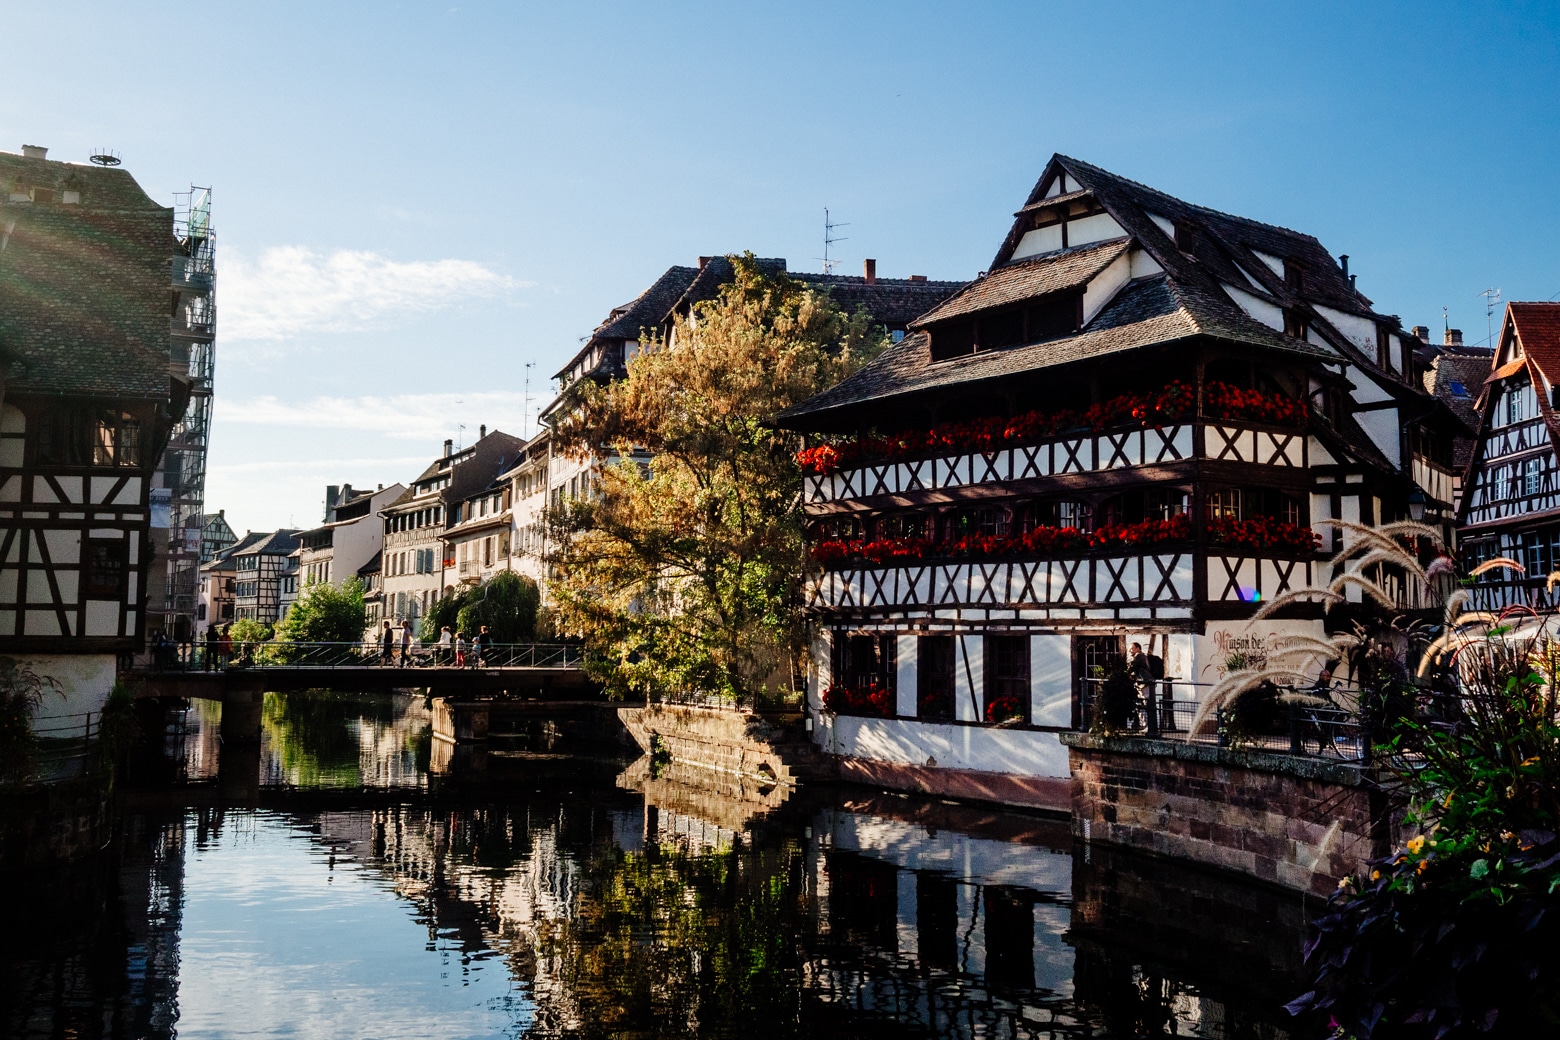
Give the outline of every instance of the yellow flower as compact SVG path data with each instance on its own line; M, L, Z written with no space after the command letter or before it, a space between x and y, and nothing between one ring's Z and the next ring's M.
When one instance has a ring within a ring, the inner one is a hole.
M1418 855L1424 847L1426 839L1421 835L1410 840L1405 844L1409 854Z
M1345 877L1340 879L1337 886L1340 890L1348 888L1351 883L1351 879L1349 877Z
M1371 876L1371 880L1379 880L1381 875L1379 869L1377 870L1373 870Z
M1416 874L1422 874L1428 866L1428 860L1422 860L1417 863L1415 870L1416 870Z
M1505 831L1501 832L1500 836L1503 841L1510 841L1517 836L1514 833L1506 829Z

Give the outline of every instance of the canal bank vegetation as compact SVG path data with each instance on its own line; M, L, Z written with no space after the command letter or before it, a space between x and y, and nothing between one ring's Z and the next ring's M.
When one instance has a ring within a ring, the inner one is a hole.
M1351 705L1371 744L1383 833L1399 820L1409 837L1341 883L1327 914L1318 919L1305 955L1313 988L1290 1004L1291 1011L1315 1013L1330 1022L1335 1036L1380 1040L1549 1035L1560 1025L1560 836L1560 650L1553 618L1522 608L1499 613L1466 609L1483 572L1522 568L1515 560L1492 560L1459 581L1453 562L1428 528L1399 523L1373 528L1345 525L1351 546L1332 561L1342 575L1326 589L1302 589L1266 606L1259 618L1305 598L1327 603L1334 633L1326 640L1304 641L1270 659L1267 669L1232 674L1214 700L1227 711L1271 685L1303 674L1302 659L1323 660L1324 674L1352 677ZM1421 584L1443 604L1439 615L1396 611L1385 587L1387 574ZM1297 703L1317 703L1331 691L1319 679L1313 688L1284 695ZM1350 604L1346 588L1359 588L1361 602Z
M694 304L692 315L677 316L668 336L651 338L628 364L626 378L604 384L582 383L570 388L575 407L557 434L567 450L584 455L610 445L618 462L602 467L597 491L553 511L552 593L560 630L583 636L594 673L614 696L708 695L736 703L796 688L806 648L799 607L805 555L796 436L768 425L768 418L838 382L881 349L886 337L862 312L847 314L826 295L778 273L766 272L749 256L731 257L736 276L714 299Z
M292 643L354 643L362 640L366 622L363 584L354 576L339 584L320 582L308 584L275 628L275 639Z
M445 627L453 633L462 631L469 639L486 626L494 644L512 644L528 642L536 639L540 614L540 590L534 579L509 571L502 571L479 585L463 587L444 595L423 615L419 636L425 644L437 644Z

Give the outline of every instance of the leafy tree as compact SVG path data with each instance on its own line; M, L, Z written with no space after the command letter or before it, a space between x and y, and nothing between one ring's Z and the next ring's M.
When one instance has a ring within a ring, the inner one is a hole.
M540 596L539 588L533 579L505 570L467 594L457 613L457 627L471 636L486 625L495 643L519 643L534 639Z
M228 634L232 642L232 659L237 664L255 663L257 656L257 647L271 639L273 634L273 625L250 618L243 618L230 623Z
M45 693L51 692L63 697L63 689L58 681L51 677L39 675L26 665L8 657L0 657L0 782L18 782L30 778L34 770L37 739L32 727L32 714L41 704Z
M693 320L677 317L669 339L652 338L630 363L625 380L577 386L577 406L557 434L565 449L584 454L611 445L618 460L603 467L595 493L552 513L555 577L550 584L559 629L584 636L591 666L612 694L698 691L740 700L766 688L791 685L805 647L798 604L805 557L796 437L767 424L776 413L832 385L859 366L885 339L863 312L848 316L825 294L759 268L750 255L732 258L736 276L713 300L695 304Z
M466 588L448 591L422 615L420 637L425 644L437 643L443 627L449 627L453 632L459 628L459 612L466 603L468 594Z
M363 641L366 622L363 585L354 577L338 585L324 582L308 585L276 628L276 638L292 642L357 643Z

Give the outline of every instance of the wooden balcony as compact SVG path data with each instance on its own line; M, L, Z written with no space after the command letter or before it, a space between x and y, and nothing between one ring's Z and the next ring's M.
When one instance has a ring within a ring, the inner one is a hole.
M825 475L804 476L804 505L823 506L837 502L970 487L975 485L1044 479L1049 477L1179 463L1195 458L1301 469L1314 462L1330 465L1334 460L1300 430L1285 430L1232 422L1216 421L1080 434L1029 446L906 461L877 463Z

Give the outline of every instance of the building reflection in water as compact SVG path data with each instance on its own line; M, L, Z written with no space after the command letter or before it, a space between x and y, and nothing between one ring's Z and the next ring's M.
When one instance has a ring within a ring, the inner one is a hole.
M642 762L619 777L584 765L472 787L427 780L420 702L364 707L345 700L306 707L266 704L259 808L124 817L112 863L35 881L22 928L3 956L7 1036L164 1036L207 1029L238 1008L262 1030L295 1028L306 1011L357 995L356 1028L393 1032L424 1015L477 1035L1058 1037L1160 1035L1279 1038L1290 1025L1280 1005L1294 993L1305 907L1291 897L1097 848L1075 848L1065 824L967 807L859 793L793 793L674 770L651 775ZM247 991L223 991L224 944L239 942L249 960ZM286 923L301 894L354 926ZM236 877L255 916L224 918L221 887ZM207 760L198 721L179 752L187 763ZM399 936L400 949L364 951L361 936ZM276 978L288 979L285 999L259 1000ZM293 961L331 965L330 972L299 973Z

